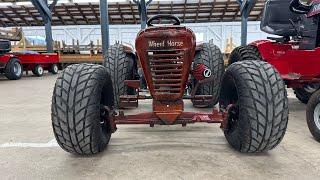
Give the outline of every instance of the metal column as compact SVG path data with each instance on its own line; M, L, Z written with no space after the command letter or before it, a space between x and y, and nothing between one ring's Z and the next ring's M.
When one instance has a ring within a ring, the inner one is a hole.
M45 24L46 40L47 52L49 53L53 53L53 43L52 30L51 17L49 20L49 17ZM46 5L48 6L48 0L44 0Z
M246 45L247 43L247 36L248 22L248 18L253 7L256 1L257 0L237 0L241 8L240 7L241 17L241 45Z
M31 0L31 1L33 4L38 10L43 20L45 27L46 36L46 40L47 52L52 53L53 51L53 47L52 28L51 24L52 16L52 12L58 0L54 0L51 5L49 5L47 0Z
M100 0L100 12L101 26L102 44L102 51L104 59L105 60L107 59L108 55L108 49L110 44L109 37L109 23L108 6L108 1L106 0Z
M141 25L141 29L145 29L147 25L147 7L152 1L153 0L148 0L148 2L147 2L144 0L133 0L138 6L139 14L140 12Z

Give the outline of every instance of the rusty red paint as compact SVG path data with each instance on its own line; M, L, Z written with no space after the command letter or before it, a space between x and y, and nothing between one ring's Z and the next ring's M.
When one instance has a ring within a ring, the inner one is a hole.
M145 77L151 94L153 98L153 110L155 115L160 119L168 124L173 124L175 121L183 111L184 107L182 99L189 75L193 59L194 59L196 44L195 34L188 28L181 26L170 26L168 27L152 27L141 31L136 40L137 54L144 72Z
M189 112L182 112L177 118L174 123L175 124L181 124L202 123L223 123L225 115L217 110L213 110L212 114ZM163 125L167 123L158 118L156 114L152 112L147 112L149 113L143 113L135 115L126 115L122 114L114 117L112 119L115 123L116 124L148 124L152 126L156 124L161 125Z
M224 128L226 123L225 113L221 112L217 109L213 109L212 113L184 112L184 108L183 95L190 75L191 67L195 55L196 47L198 51L202 48L201 44L196 46L196 41L194 33L188 28L181 26L162 26L158 27L150 27L140 32L136 40L137 56L144 72L145 78L147 82L150 93L153 99L152 103L153 111L134 115L125 115L123 111L110 113L114 115L108 118L111 124L149 124L152 128L155 124L166 125L181 124L183 127L190 123L195 123L199 122L206 123L222 123L221 127ZM124 84L137 90L137 95L124 95L120 96L121 105L125 106L134 107L138 105L138 99L145 98L139 95L139 89L140 83L135 80L126 80ZM196 86L191 94L192 101L200 104L212 100L213 96L195 96L198 86L205 83L212 83L213 79L211 76L210 78L199 78ZM203 73L202 70L207 68L202 66L198 73Z

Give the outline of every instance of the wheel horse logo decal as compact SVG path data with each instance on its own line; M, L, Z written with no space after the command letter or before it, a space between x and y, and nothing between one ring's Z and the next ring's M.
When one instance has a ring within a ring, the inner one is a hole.
M206 78L210 78L212 74L212 71L210 69L206 69L203 73L203 76Z

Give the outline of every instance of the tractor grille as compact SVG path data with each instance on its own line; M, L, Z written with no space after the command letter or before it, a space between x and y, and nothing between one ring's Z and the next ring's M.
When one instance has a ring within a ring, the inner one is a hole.
M154 89L155 95L180 95L185 88L182 88L183 81L182 83L183 65L183 61L185 54L185 50L153 50L148 52L148 56L151 73Z

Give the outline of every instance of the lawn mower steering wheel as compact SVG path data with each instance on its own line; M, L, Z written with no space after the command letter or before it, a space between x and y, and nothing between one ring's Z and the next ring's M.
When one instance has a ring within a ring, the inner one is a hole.
M175 25L180 25L181 23L180 19L177 17L173 15L168 14L166 15L156 15L152 17L147 21L147 25L149 26L153 26L152 22L155 20L162 19L173 20L176 22L172 24Z

